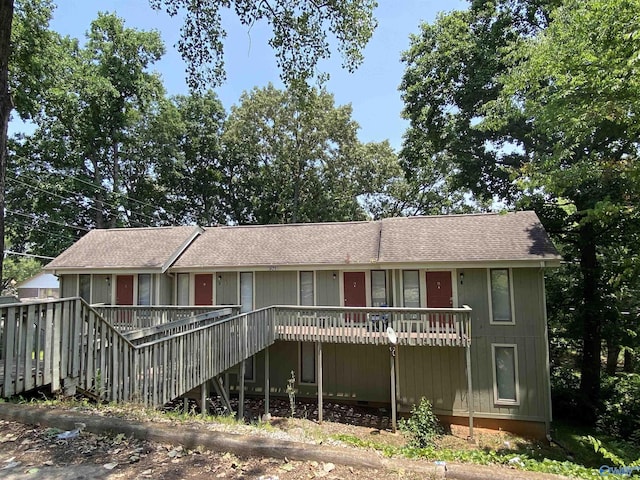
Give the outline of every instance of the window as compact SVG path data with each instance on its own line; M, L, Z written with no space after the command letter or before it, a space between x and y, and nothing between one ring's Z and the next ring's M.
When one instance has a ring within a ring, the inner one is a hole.
M137 305L151 305L151 292L152 290L151 285L152 281L151 274L138 274L138 298Z
M245 381L250 382L255 382L255 356L251 356L251 357L247 359L244 361L245 367L245 372L244 377Z
M88 303L91 303L91 275L87 274L80 274L79 277L79 296Z
M405 270L403 273L403 295L404 307L413 308L420 308L420 297L419 274L418 270Z
M494 400L496 404L515 405L519 404L518 380L517 345L492 344L493 356L494 388Z
M509 269L490 269L490 297L491 323L514 323L512 312L511 281Z
M189 286L189 273L179 273L177 276L177 305L190 305Z
M300 271L300 305L305 306L309 306L314 305L314 272L308 271Z
M387 306L386 278L386 272L382 270L371 270L371 287L372 291L371 294L372 306L376 307L383 306Z
M300 383L309 384L316 384L316 366L315 343L303 342L300 345Z
M253 272L240 272L240 291L241 309L241 313L249 312L253 310Z

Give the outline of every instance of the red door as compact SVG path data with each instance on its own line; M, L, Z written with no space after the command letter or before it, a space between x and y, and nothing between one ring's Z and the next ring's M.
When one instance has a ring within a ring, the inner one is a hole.
M213 305L213 274L196 274L194 278L195 282L195 305Z
M427 308L451 308L453 305L453 296L452 289L451 272L447 271L428 271L426 275ZM453 316L450 314L437 313L439 314L430 314L430 327L435 328L439 331L449 331L453 326Z
M118 275L116 278L116 305L133 305L133 287L134 279L133 275Z
M453 300L451 276L451 272L447 271L428 271L426 275L427 307L432 308L451 308L453 305Z
M344 307L366 307L366 297L365 272L344 272ZM351 314L345 318L352 321L365 321L365 315Z

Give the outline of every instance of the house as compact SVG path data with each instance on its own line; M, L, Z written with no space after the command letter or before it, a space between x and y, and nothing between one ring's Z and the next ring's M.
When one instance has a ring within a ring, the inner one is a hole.
M59 282L57 277L49 273L41 272L20 284L16 287L18 294L19 300L34 299L58 298L59 294Z
M542 435L548 432L551 413L544 277L545 268L559 266L560 258L534 212L508 213L395 218L364 222L220 227L203 228L190 226L102 230L91 231L48 265L46 270L60 276L62 297L80 296L91 304L140 305L240 305L243 313L274 305L289 305L296 319L324 312L316 330L287 336L285 329L274 345L245 362L244 391L249 394L262 394L265 388L273 395L283 395L292 369L296 373L298 397L312 397L374 405L396 405L407 413L423 396L431 400L435 411L443 420ZM395 359L389 364L389 347L370 340L370 329L388 326L404 325L407 341L397 346ZM357 341L338 327L356 319L366 323ZM231 385L240 383L234 370L226 376ZM461 318L470 318L470 326L462 327ZM342 332L335 338L319 331ZM395 382L388 381L394 368ZM389 401L394 389L396 402Z

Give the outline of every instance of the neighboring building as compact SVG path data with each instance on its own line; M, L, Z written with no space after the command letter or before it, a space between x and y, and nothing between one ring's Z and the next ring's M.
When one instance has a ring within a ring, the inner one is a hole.
M100 230L90 232L48 265L46 270L60 276L62 297L80 296L90 303L129 305L242 305L243 312L275 305L350 307L456 308L466 305L472 308L470 364L476 425L544 433L551 419L544 269L559 265L560 258L534 212L396 218L367 222L221 227L176 227ZM469 416L465 348L444 346L398 346L397 400L401 410L407 411L424 396L432 401L436 414L457 423ZM323 343L323 397L366 404L390 404L389 351L387 346L338 343ZM271 393L284 395L291 369L296 372L298 397L314 397L317 393L316 365L317 351L310 342L278 341L270 349ZM264 356L261 352L248 362L246 392L260 394L264 384Z
M42 272L23 282L16 287L18 293L18 297L20 300L41 299L55 299L59 298L59 280L55 275Z

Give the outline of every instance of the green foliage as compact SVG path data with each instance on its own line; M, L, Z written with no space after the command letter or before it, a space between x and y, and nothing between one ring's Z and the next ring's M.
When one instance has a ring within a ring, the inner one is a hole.
M40 272L42 268L42 264L36 259L28 257L24 257L6 256L3 261L2 277L2 290L3 294L17 295L16 286Z
M605 377L603 384L603 406L598 422L599 430L607 434L630 440L640 446L640 374L619 374L612 377Z
M328 33L334 36L343 59L343 67L352 72L363 60L362 52L377 25L372 13L377 3L372 0L350 0L320 3L312 1L275 0L267 2L258 2L246 0L193 2L189 0L148 0L154 9L165 9L171 17L184 12L184 24L181 31L182 35L178 43L178 49L187 63L187 84L194 90L208 83L212 86L220 85L225 79L223 52L226 33L223 26L221 10L228 8L233 10L242 24L249 29L257 22L264 21L272 27L273 35L268 44L274 48L282 80L289 86L302 85L315 77L322 77L317 70L317 62L330 56Z
M438 419L432 410L432 405L430 401L422 397L419 404L412 407L411 416L407 419L402 418L399 424L400 430L410 437L409 446L415 448L424 448L433 445L435 440L443 433L443 429Z
M225 152L229 157L230 170L223 171L230 186L230 217L240 223L254 223L261 224L360 220L367 217L359 201L362 196L383 192L388 184L401 173L394 153L387 142L362 144L357 139L358 124L351 118L352 110L350 105L336 106L332 95L324 91L279 90L270 85L243 94L238 105L232 108L224 129L223 142Z

